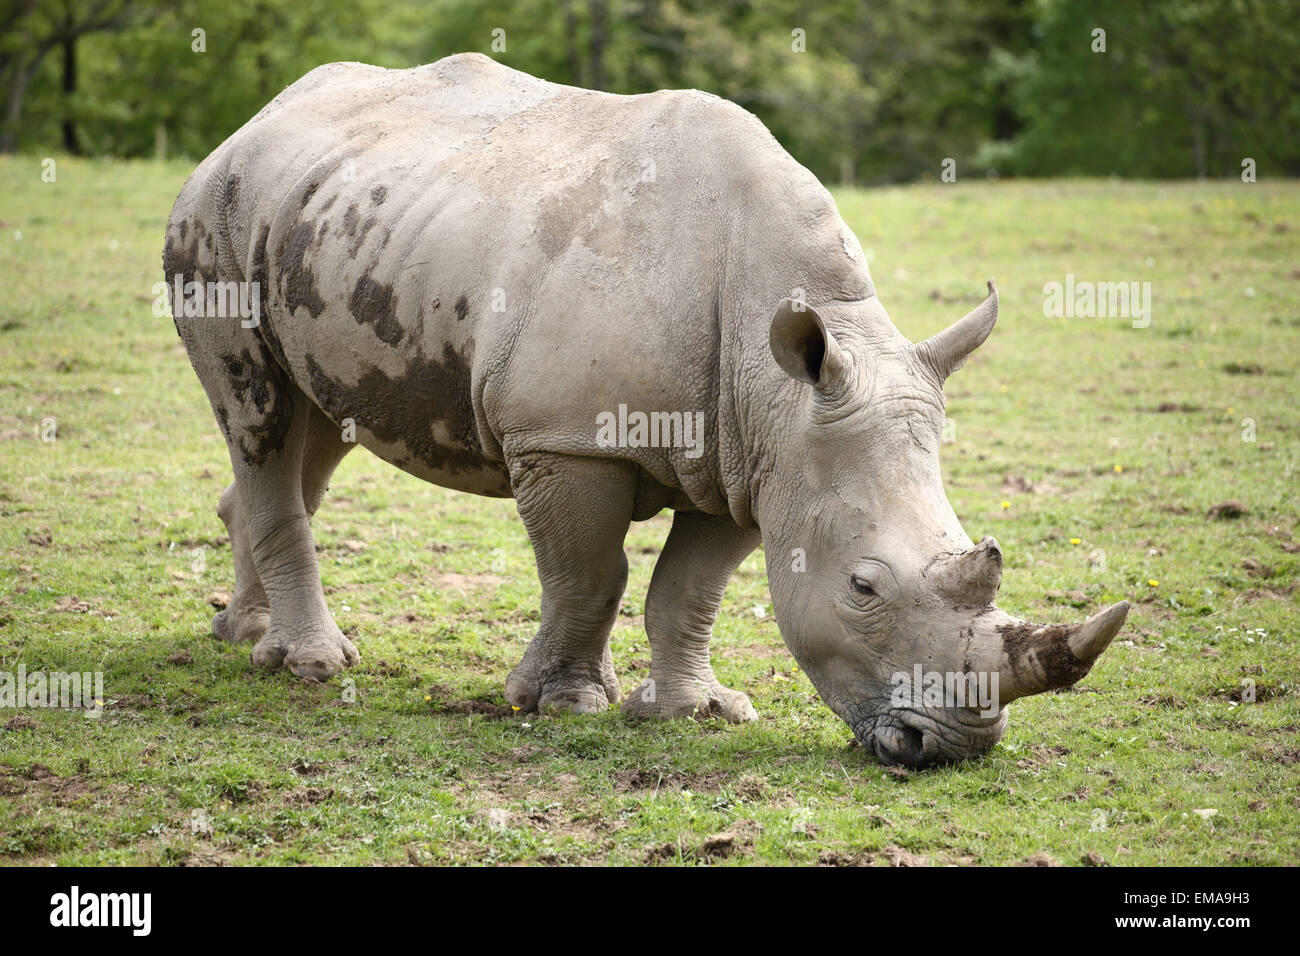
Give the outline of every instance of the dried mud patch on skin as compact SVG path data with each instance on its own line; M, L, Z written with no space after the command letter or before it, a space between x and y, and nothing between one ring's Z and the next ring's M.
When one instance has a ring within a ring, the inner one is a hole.
M1067 625L1053 625L1042 627L1029 623L1011 623L998 628L1008 657L1014 671L1018 672L1024 667L1031 667L1028 658L1032 655L1044 672L1049 686L1059 687L1075 683L1089 672L1094 661L1080 661L1071 651L1068 644L1071 627Z
M485 460L479 440L471 393L472 343L464 355L445 342L440 356L429 357L418 347L407 357L404 371L394 379L378 368L369 367L354 385L334 380L309 351L305 358L310 391L326 415L337 424L351 417L382 442L404 446L413 458L435 471L457 474L480 473L486 469L499 471L501 496L509 493L509 478L503 465Z

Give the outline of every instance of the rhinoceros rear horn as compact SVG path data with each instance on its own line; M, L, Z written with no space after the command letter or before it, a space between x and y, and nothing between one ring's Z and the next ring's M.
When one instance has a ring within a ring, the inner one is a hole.
M817 311L805 302L790 298L781 300L771 324L769 335L769 345L773 356L780 367L793 378L824 389L843 370L843 357L838 346Z
M1121 601L1080 624L1041 626L1017 621L1001 627L1003 665L1001 669L1000 697L1003 703L1022 697L1070 686L1087 674L1098 657L1106 649L1125 621L1129 608L1128 601Z
M935 576L935 588L944 596L962 605L971 606L980 606L993 603L999 589L1003 567L1003 556L997 541L991 537L984 537L974 549L956 556L940 567Z
M953 325L918 344L917 349L923 359L938 376L941 381L963 365L966 359L990 334L997 319L998 307L998 295L993 280L987 282L988 296L979 306Z

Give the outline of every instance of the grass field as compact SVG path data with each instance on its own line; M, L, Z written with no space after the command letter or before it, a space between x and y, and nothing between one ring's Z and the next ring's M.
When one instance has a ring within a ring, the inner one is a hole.
M1008 557L1000 605L1034 620L1073 621L1122 597L1136 603L1122 637L1074 690L1015 701L1006 738L982 760L921 772L890 772L855 745L780 644L759 553L746 561L727 592L712 652L719 679L752 695L758 722L629 725L616 710L597 717L521 718L504 707L503 683L537 625L539 592L527 539L511 502L469 497L417 482L362 452L346 458L314 523L329 604L364 656L350 683L314 684L252 667L248 647L223 645L209 635L210 597L233 588L232 560L214 506L231 473L224 445L169 319L151 315L165 219L188 165L58 160L56 183L42 183L39 157L0 158L0 671L104 671L105 706L99 720L68 710L0 709L0 859L10 863L840 863L1282 864L1300 862L1300 639L1296 635L1300 541L1295 495L1300 444L1300 189L1293 183L1006 182L838 192L841 211L868 251L879 294L904 333L917 339L958 318L981 299L989 275L1001 289L1001 318L993 337L948 384L952 440L942 447L947 491L970 536L996 535ZM631 579L612 645L625 693L649 670L641 604L669 516L634 525L627 541ZM1045 318L1043 284L1076 280L1150 281L1154 305L1149 328L1121 318ZM39 440L43 419L55 420L56 441Z

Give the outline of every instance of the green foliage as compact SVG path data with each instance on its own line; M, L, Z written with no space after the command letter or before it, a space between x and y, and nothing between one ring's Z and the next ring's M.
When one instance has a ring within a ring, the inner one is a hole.
M518 69L559 82L629 93L690 86L725 96L759 115L793 155L825 180L876 182L936 178L946 157L956 161L959 180L991 171L1028 175L1111 174L1133 177L1237 176L1243 157L1256 159L1260 176L1300 175L1300 34L1292 6L1243 0L976 0L955 4L939 0L750 0L566 0L548 5L525 0L348 0L117 0L111 22L78 35L75 92L63 92L61 49L49 40L99 7L88 0L49 0L20 17L21 0L0 6L0 92L8 91L42 48L18 116L4 120L5 130L25 152L57 149L64 119L74 124L86 154L153 155L165 141L168 152L200 159L284 88L319 63L349 59L402 68L470 49L485 52ZM1106 52L1093 52L1093 29L1106 30ZM194 29L205 30L206 52L194 52Z

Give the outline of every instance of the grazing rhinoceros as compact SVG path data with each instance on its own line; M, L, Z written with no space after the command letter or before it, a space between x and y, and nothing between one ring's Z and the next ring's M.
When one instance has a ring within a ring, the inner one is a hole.
M1125 621L1124 602L1079 625L1035 627L995 608L1003 557L992 537L973 546L945 498L938 469L944 380L992 331L997 293L949 329L914 345L897 332L875 292L862 251L826 190L743 108L694 90L623 97L550 84L470 53L406 71L343 63L322 66L295 83L208 157L184 186L168 223L164 261L177 327L229 445L235 480L219 501L236 560L235 598L211 625L221 639L254 642L253 661L325 679L359 659L326 608L309 523L355 428L355 441L406 472L454 490L515 499L535 552L542 589L541 627L506 683L506 699L521 710L601 711L621 697L607 641L626 585L625 531L667 507L676 512L645 601L651 676L622 706L637 717L715 714L735 722L755 718L747 695L720 685L709 664L709 635L729 576L762 541L776 616L787 646L826 702L883 761L913 765L983 753L1001 736L1007 701L1076 682ZM226 318L212 315L212 283L248 283L252 308ZM991 699L944 697L990 678Z

